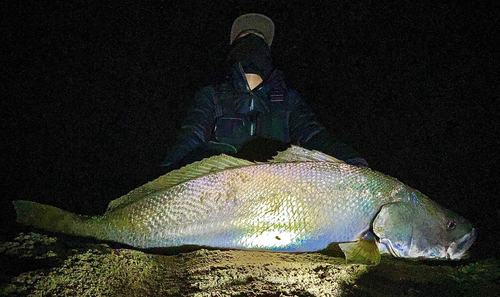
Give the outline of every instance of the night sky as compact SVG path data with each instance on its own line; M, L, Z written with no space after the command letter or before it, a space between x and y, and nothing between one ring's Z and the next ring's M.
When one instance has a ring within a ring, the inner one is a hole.
M423 5L404 1L382 4L365 1L319 1L315 4L300 4L296 1L265 1L259 6L240 5L232 1L220 1L225 5L215 5L213 1L188 1L178 5L167 1L143 5L130 1L71 1L64 0L36 4L24 1L8 1L1 4L2 81L1 120L2 177L1 181L2 239L10 239L12 234L25 229L15 223L11 200L24 199L45 203L86 215L102 214L110 201L164 173L159 165L198 89L209 84L221 70L227 54L231 22L242 13L261 12L272 18L277 26L272 48L276 65L284 71L289 87L297 90L313 109L322 123L339 138L359 151L374 169L392 176L428 195L431 199L469 219L478 229L478 239L472 250L478 257L498 255L499 218L498 147L499 51L492 40L499 35L499 21L494 9L478 3Z

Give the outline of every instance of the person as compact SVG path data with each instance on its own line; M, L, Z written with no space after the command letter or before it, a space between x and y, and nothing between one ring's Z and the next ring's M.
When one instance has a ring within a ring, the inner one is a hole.
M230 50L226 62L229 68L221 78L196 93L194 106L190 110L174 145L167 154L162 166L173 166L173 164L186 164L213 155L223 153L237 155L250 143L256 139L263 139L289 145L294 144L309 149L318 150L351 164L368 167L368 163L352 148L339 140L317 121L316 116L295 90L288 89L285 83L283 73L274 67L270 48L274 37L274 22L263 14L250 13L237 17L232 26L230 36ZM264 149L268 146L258 141L257 149Z

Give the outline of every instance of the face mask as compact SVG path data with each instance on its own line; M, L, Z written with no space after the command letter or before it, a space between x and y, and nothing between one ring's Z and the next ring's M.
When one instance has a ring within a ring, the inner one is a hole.
M272 58L270 49L265 40L253 34L249 34L235 40L232 44L228 59L228 62L232 65L237 62L240 62L245 73L252 73L257 74L264 78L272 71Z

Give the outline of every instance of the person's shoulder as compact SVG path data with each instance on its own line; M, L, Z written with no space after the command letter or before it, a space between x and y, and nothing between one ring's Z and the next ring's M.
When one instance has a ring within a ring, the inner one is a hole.
M194 98L194 104L200 106L198 105L202 105L211 104L215 95L215 87L212 85L208 85L203 87L197 90Z
M215 84L212 84L201 87L197 92L197 96L210 96L214 94L216 89L216 88Z
M200 88L199 91L204 92L208 91L212 91L215 90L216 86L216 84L214 83L207 85Z
M297 90L288 88L287 91L287 98L290 100L295 100L302 101L302 99Z
M223 90L230 88L230 79L228 75L219 75L221 76L217 76L214 80L212 80L210 84L202 87L196 92L196 97L197 101L203 101L209 99L208 101L213 101L213 98L219 93Z
M275 83L282 83L286 86L287 96L290 97L294 97L292 98L298 97L300 98L299 94L296 89L291 88L287 82L285 75L283 71L279 69L275 69L276 73L274 77Z

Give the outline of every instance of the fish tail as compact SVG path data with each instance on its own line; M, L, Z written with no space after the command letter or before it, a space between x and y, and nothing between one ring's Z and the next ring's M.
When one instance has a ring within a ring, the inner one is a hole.
M13 202L17 215L16 221L22 224L53 232L57 232L82 236L90 236L92 227L88 223L88 217L71 213L55 207L30 201L21 200L13 201Z

